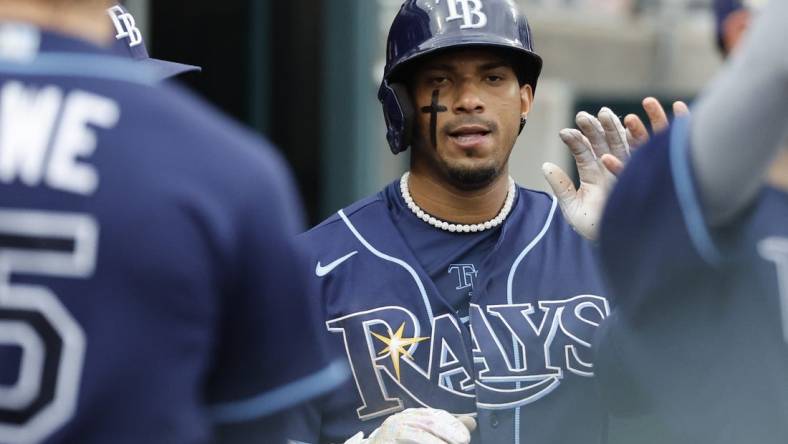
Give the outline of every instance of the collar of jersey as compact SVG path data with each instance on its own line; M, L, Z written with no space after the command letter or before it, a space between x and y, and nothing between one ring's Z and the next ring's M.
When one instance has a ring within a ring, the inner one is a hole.
M149 67L136 61L115 55L107 48L103 48L88 42L46 30L39 30L41 37L41 41L37 55L30 61L21 62L4 59L0 59L0 74L24 75L33 76L56 76L97 78L130 82L148 85L152 85L160 82L160 77L156 71Z

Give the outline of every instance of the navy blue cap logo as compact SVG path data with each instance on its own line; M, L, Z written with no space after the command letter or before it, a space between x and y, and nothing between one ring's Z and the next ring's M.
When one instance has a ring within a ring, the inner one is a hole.
M123 8L117 5L108 9L108 13L114 24L116 31L116 40L120 40L127 37L129 42L129 47L134 47L143 43L141 31L137 28L135 18Z
M487 18L486 13L482 12L483 6L482 0L446 0L450 15L446 18L446 22L457 20L463 20L463 24L460 25L460 29L479 28L483 28L487 23ZM439 4L441 0L436 0L436 4ZM462 11L458 11L458 5Z

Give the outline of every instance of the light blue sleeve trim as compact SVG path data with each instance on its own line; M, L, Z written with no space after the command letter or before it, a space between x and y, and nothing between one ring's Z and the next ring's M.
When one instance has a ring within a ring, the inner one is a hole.
M671 127L669 155L670 159L670 165L679 204L685 224L694 248L705 262L711 265L718 265L721 261L721 255L714 242L705 220L694 182L690 162L689 142L691 121L691 117L686 117L675 120Z
M160 83L161 77L159 73L151 68L135 61L114 56L86 54L62 53L53 52L51 53L42 53L29 62L19 63L7 61L0 61L0 74L5 74L35 76L52 76L85 77L97 78L122 81L147 85L154 85Z
M347 364L343 359L338 359L326 367L311 375L249 399L210 406L209 414L214 423L236 423L254 420L295 406L308 400L326 393L335 388L345 381L349 375Z

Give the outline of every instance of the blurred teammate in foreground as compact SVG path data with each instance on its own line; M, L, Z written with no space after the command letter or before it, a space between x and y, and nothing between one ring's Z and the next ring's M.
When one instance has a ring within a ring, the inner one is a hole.
M162 73L112 53L109 48L115 32L106 16L109 1L7 0L0 3L0 443L142 443L279 442L277 424L264 418L335 385L343 372L326 364L320 350L316 350L312 319L302 313L306 298L302 262L291 240L300 225L300 216L288 171L272 149L190 95L172 87L156 87Z
M601 255L617 308L600 328L597 339L597 375L614 411L624 414L653 413L672 443L785 443L788 438L788 147L788 54L783 47L788 38L788 3L776 0L759 13L750 33L739 47L744 15L719 18L721 48L733 56L721 75L702 94L690 117L686 115L636 153L622 174L608 204L601 230ZM598 163L591 153L603 154L606 148L626 145L620 123L603 112L599 126L609 131L582 131L590 143L576 142L571 148L580 163ZM623 167L619 159L600 156L607 167L617 172ZM748 12L717 2L718 13Z

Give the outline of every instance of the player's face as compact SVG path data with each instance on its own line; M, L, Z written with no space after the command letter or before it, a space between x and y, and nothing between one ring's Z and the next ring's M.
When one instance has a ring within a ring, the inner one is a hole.
M530 85L520 86L517 76L510 62L496 52L482 49L462 49L441 54L431 58L418 67L412 76L411 91L417 113L412 167L430 171L462 188L479 188L489 184L507 170L507 162L519 132L521 116L530 110L533 95Z

